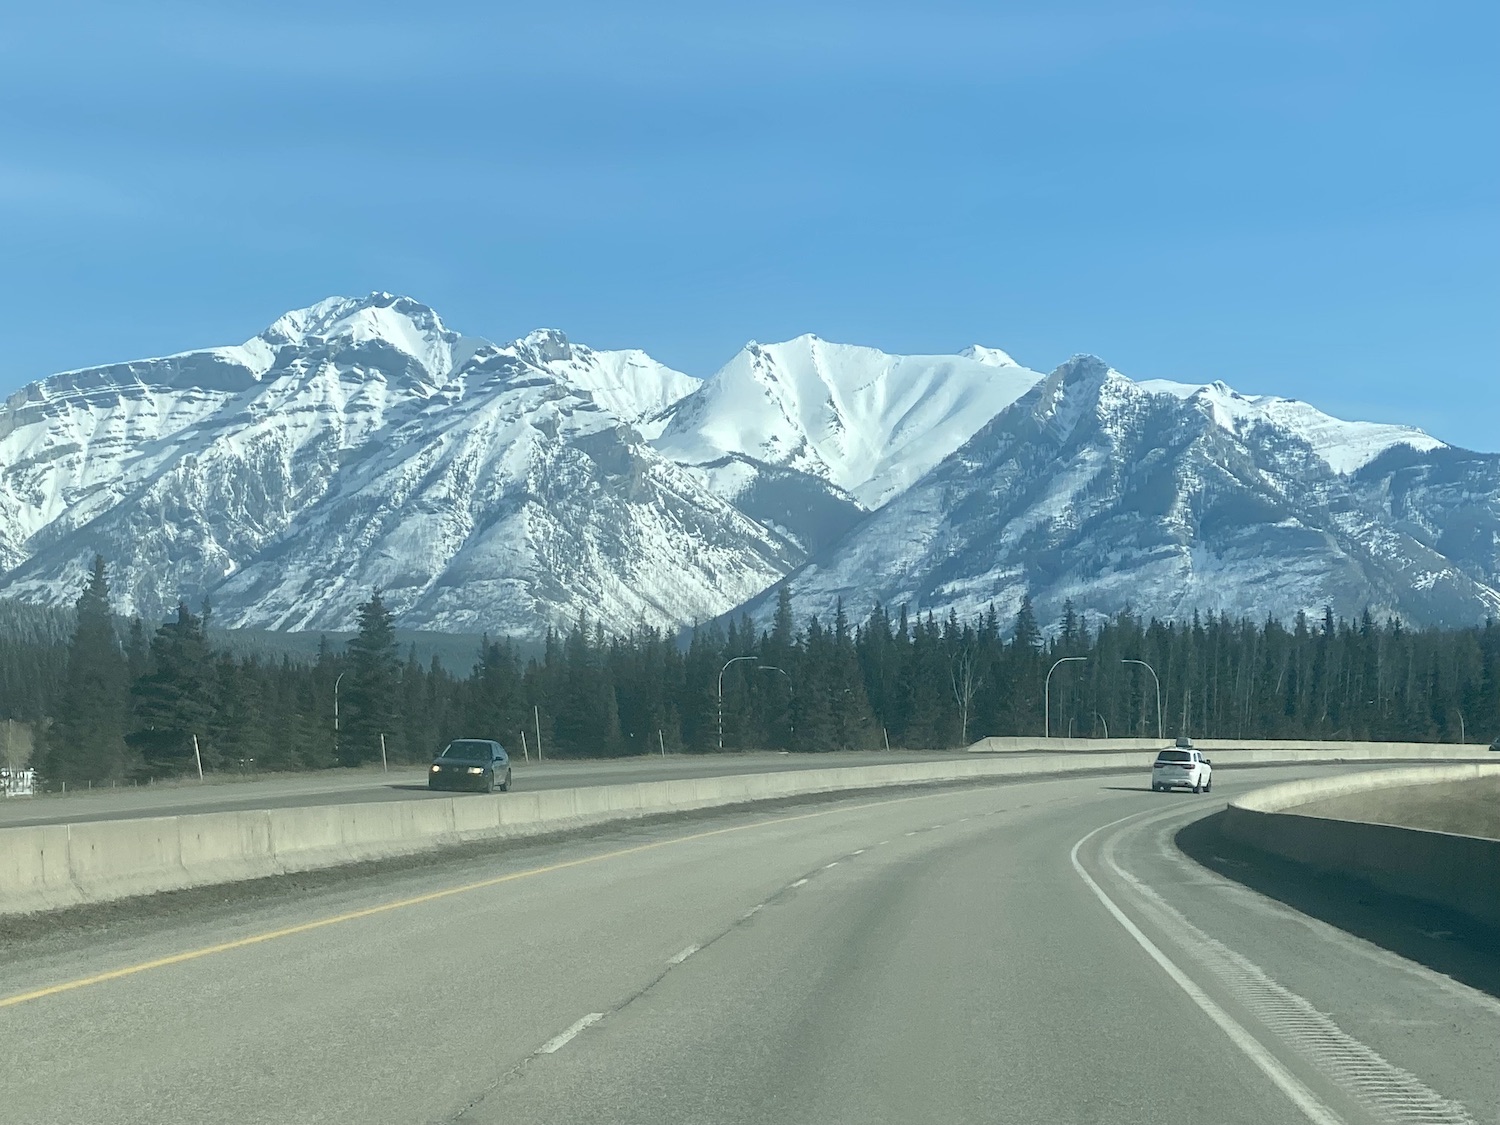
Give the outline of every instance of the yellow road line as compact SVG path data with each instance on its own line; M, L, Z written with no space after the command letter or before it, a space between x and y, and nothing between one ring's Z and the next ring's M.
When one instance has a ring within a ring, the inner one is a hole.
M864 809L945 794L920 794L790 816L774 818L681 836L503 875L377 905L135 964L14 995L0 999L0 1009L182 963L344 923L496 886L510 882L619 858L651 850L746 830Z

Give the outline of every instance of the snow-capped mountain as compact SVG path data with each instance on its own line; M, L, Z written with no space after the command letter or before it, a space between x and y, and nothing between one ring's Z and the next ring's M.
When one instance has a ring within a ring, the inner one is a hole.
M0 593L55 605L72 600L95 550L112 560L119 609L158 618L181 598L211 597L220 623L315 629L347 628L371 587L381 585L403 624L423 628L531 634L584 612L613 630L709 617L754 594L802 559L796 548L705 489L694 476L652 450L628 424L691 388L694 382L636 352L610 353L572 346L559 332L540 332L503 346L449 332L432 310L406 298L376 293L362 300L332 299L286 315L244 345L54 376L13 396L0 415L0 542L7 568Z
M899 356L804 335L781 344L750 344L696 390L665 411L654 447L676 461L701 468L720 493L733 497L759 478L764 467L795 470L819 479L867 509L880 508L967 441L982 425L1040 381L1041 375L1020 366L1001 351L976 346L956 356Z
M1221 382L1204 385L1191 385L1162 380L1143 380L1137 385L1151 393L1165 393L1190 402L1213 418L1216 424L1233 433L1244 433L1259 427L1285 430L1304 442L1338 474L1351 474L1394 446L1403 445L1422 452L1446 447L1444 443L1417 429L1391 424L1345 421L1331 417L1306 403L1272 396L1245 397Z
M15 394L0 410L0 596L59 606L74 600L95 551L110 561L118 610L154 619L208 596L220 625L346 630L372 586L383 587L402 627L531 636L585 614L616 632L644 623L673 628L746 607L759 613L775 584L789 577L802 611L907 601L917 610L1013 610L1027 591L1051 614L1070 596L1081 611L1183 615L1195 609L1288 614L1298 609L1392 610L1417 623L1469 621L1500 608L1500 457L1452 449L1416 429L1336 420L1301 402L1241 396L1224 385L1136 381L1080 356L1046 377L978 344L952 356L899 356L810 337L747 348L702 381L639 352L594 350L545 329L503 345L451 331L430 307L379 292L291 311L244 344L54 375Z
M1099 617L1125 610L1181 619L1196 610L1260 616L1325 606L1352 617L1367 608L1424 623L1470 623L1500 611L1500 457L1452 450L1417 430L1340 422L1297 402L1240 396L1221 384L1198 387L1132 381L1094 357L1075 357L998 414L958 451L789 580L801 612L824 612L839 599L860 607L874 600L923 612L974 614L992 604L1011 615L1029 593L1044 620L1059 614L1069 598L1079 610ZM770 612L769 593L747 607L757 617Z

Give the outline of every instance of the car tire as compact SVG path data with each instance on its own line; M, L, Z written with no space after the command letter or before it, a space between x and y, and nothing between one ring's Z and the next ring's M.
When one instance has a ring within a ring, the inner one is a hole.
M493 771L489 771L485 776L483 792L491 794L495 791L495 779Z
M1203 791L1207 793L1211 792L1212 788L1212 781L1211 776L1204 785Z
M508 767L504 782L499 787L500 792L510 792L512 785L512 776L511 771Z
M1192 787L1192 791L1196 794L1203 793L1203 787L1201 781L1195 780Z

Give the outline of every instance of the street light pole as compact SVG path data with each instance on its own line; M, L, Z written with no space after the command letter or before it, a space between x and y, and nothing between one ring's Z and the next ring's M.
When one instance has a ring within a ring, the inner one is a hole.
M758 660L757 656L739 656L731 659L722 667L718 676L717 701L717 738L718 748L721 752L723 748L723 721L722 698L722 682L724 673L728 667L737 662L748 660Z
M1087 656L1064 657L1056 661L1049 669L1044 686L1044 738L1050 738L1050 679L1053 673L1062 663L1088 660Z
M334 688L334 742L335 760L338 761L339 743L339 684L345 672L341 671L336 678Z
M1151 665L1142 660L1134 659L1124 659L1121 663L1132 664L1137 664L1147 668L1153 677L1156 690L1156 710L1158 722L1158 741L1164 738L1163 731L1161 705L1161 699L1159 679L1154 669Z

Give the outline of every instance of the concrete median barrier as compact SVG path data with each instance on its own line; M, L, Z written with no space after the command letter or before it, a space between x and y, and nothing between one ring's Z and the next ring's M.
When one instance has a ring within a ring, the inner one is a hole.
M760 773L434 799L283 808L0 829L0 914L13 914L398 856L476 840L532 836L642 817L809 795L982 779L1147 770L1158 744L1080 753L1026 755L978 754L966 759ZM1222 751L1224 766L1334 760L1325 751L1263 748ZM1421 747L1426 757L1446 755L1459 747ZM1385 746L1369 748L1372 757L1385 757ZM1357 757L1359 744L1349 744L1344 755Z
M1417 792L1428 786L1451 786L1500 778L1500 764L1463 763L1394 769L1287 783L1259 790L1230 802L1223 829L1229 836L1259 850L1317 870L1354 876L1388 892L1451 909L1500 930L1500 839L1362 820L1356 814L1378 809L1383 817L1391 818L1399 803L1396 794ZM1315 815L1301 810L1311 807L1337 808L1351 815Z

